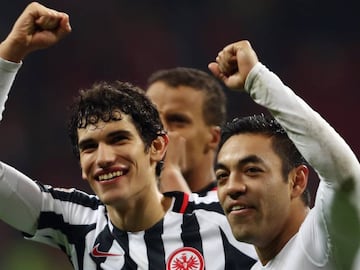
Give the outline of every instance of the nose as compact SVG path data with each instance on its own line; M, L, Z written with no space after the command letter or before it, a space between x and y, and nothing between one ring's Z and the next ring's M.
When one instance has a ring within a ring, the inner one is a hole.
M96 161L99 167L104 168L111 166L115 162L116 156L113 150L112 146L105 143L99 143L97 150L97 154Z
M227 182L226 189L227 196L234 200L238 199L238 198L246 193L247 189L247 187L241 176L241 175L234 173L230 173L229 178Z

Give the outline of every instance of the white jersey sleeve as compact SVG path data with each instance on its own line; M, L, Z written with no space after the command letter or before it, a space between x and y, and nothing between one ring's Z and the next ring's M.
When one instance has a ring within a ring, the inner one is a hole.
M360 168L358 160L348 145L338 133L316 112L279 79L275 74L271 72L263 65L259 62L252 70L247 79L245 87L255 102L267 108L287 132L288 135L295 144L303 156L316 171L323 181L339 186L351 179L360 179Z
M18 70L21 67L22 63L16 63L5 60L1 58L0 59L0 122L2 118L2 114L5 108L5 103L8 97L8 94L10 90Z
M37 221L41 211L42 195L40 189L36 183L26 176L15 169L4 163L0 162L0 219L17 229L28 234L32 234L35 232L37 225Z
M41 194L39 187L30 179L15 169L9 166L4 163L0 162L0 218L8 224L21 231L28 233L34 233L36 228L37 220L39 216L41 207ZM2 119L2 115L8 95L17 73L22 64L23 63L13 63L0 58L0 120Z
M356 254L360 242L359 238L360 218L360 165L355 155L347 144L339 134L316 112L279 79L275 74L270 71L261 63L257 63L249 74L245 84L245 89L255 102L267 108L285 130L300 152L317 173L321 181L317 192L315 205L311 212L300 229L299 236L302 240L303 250L308 256L309 260L319 264L326 260L330 252L334 252L333 256L343 265L347 264L349 270L352 262L341 262L341 260L355 260L349 256L343 256L349 253Z

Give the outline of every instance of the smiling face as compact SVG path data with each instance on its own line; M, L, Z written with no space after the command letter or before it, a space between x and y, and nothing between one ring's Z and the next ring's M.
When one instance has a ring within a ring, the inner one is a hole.
M121 120L106 122L100 121L95 124L90 124L84 128L78 129L78 137L80 157L80 163L82 170L82 176L89 184L95 193L104 204L119 207L124 207L132 199L149 196L149 188L156 186L155 169L156 162L162 159L162 149L159 150L157 145L154 142L146 152L145 146L137 130L127 114L123 114Z
M232 136L226 141L220 150L218 156L216 169L216 173L218 184L218 196L232 229L234 235L236 239L253 244L258 247L266 247L270 245L274 242L280 242L287 241L289 236L289 229L294 227L290 224L295 221L292 216L292 196L291 179L293 172L290 172L289 179L284 179L282 172L282 163L280 157L273 151L271 137L258 134L253 134L245 133Z

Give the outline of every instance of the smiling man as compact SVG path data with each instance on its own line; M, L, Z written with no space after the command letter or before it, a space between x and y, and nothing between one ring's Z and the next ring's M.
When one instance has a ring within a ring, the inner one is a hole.
M74 153L79 161L83 179L88 182L95 195L85 193L76 189L57 188L34 181L7 164L0 162L0 219L24 233L28 238L61 249L71 261L74 269L81 270L118 269L128 270L132 269L169 270L173 269L210 270L247 270L254 264L256 256L253 246L236 241L215 195L202 198L197 195L178 192L164 194L159 191L156 171L158 162L163 159L168 145L168 137L162 125L158 111L141 89L129 83L121 82L100 82L80 91L72 106L69 128L69 133ZM67 26L69 17L36 3L31 3L21 15L6 40L0 44L0 100L1 116L12 83L24 57L30 52L53 43L70 30Z
M259 62L256 54L248 41L240 41L226 46L218 55L215 62L209 64L209 69L231 89L245 89L255 102L267 108L276 120L259 115L232 120L223 128L217 160L216 171L219 198L236 239L253 244L258 252L259 260L251 269L296 270L308 270L359 269L360 251L360 165L355 155L347 144L333 128L290 89L282 83L278 77ZM310 210L306 191L309 170L307 162L314 168L321 180L316 195L315 206Z

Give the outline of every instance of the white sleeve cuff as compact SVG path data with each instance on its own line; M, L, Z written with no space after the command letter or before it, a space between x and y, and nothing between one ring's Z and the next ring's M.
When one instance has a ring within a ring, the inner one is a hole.
M18 71L22 65L22 62L18 63L8 61L1 58L0 59L0 122L2 118L2 114L5 108L5 103L8 97L8 95L15 78Z

